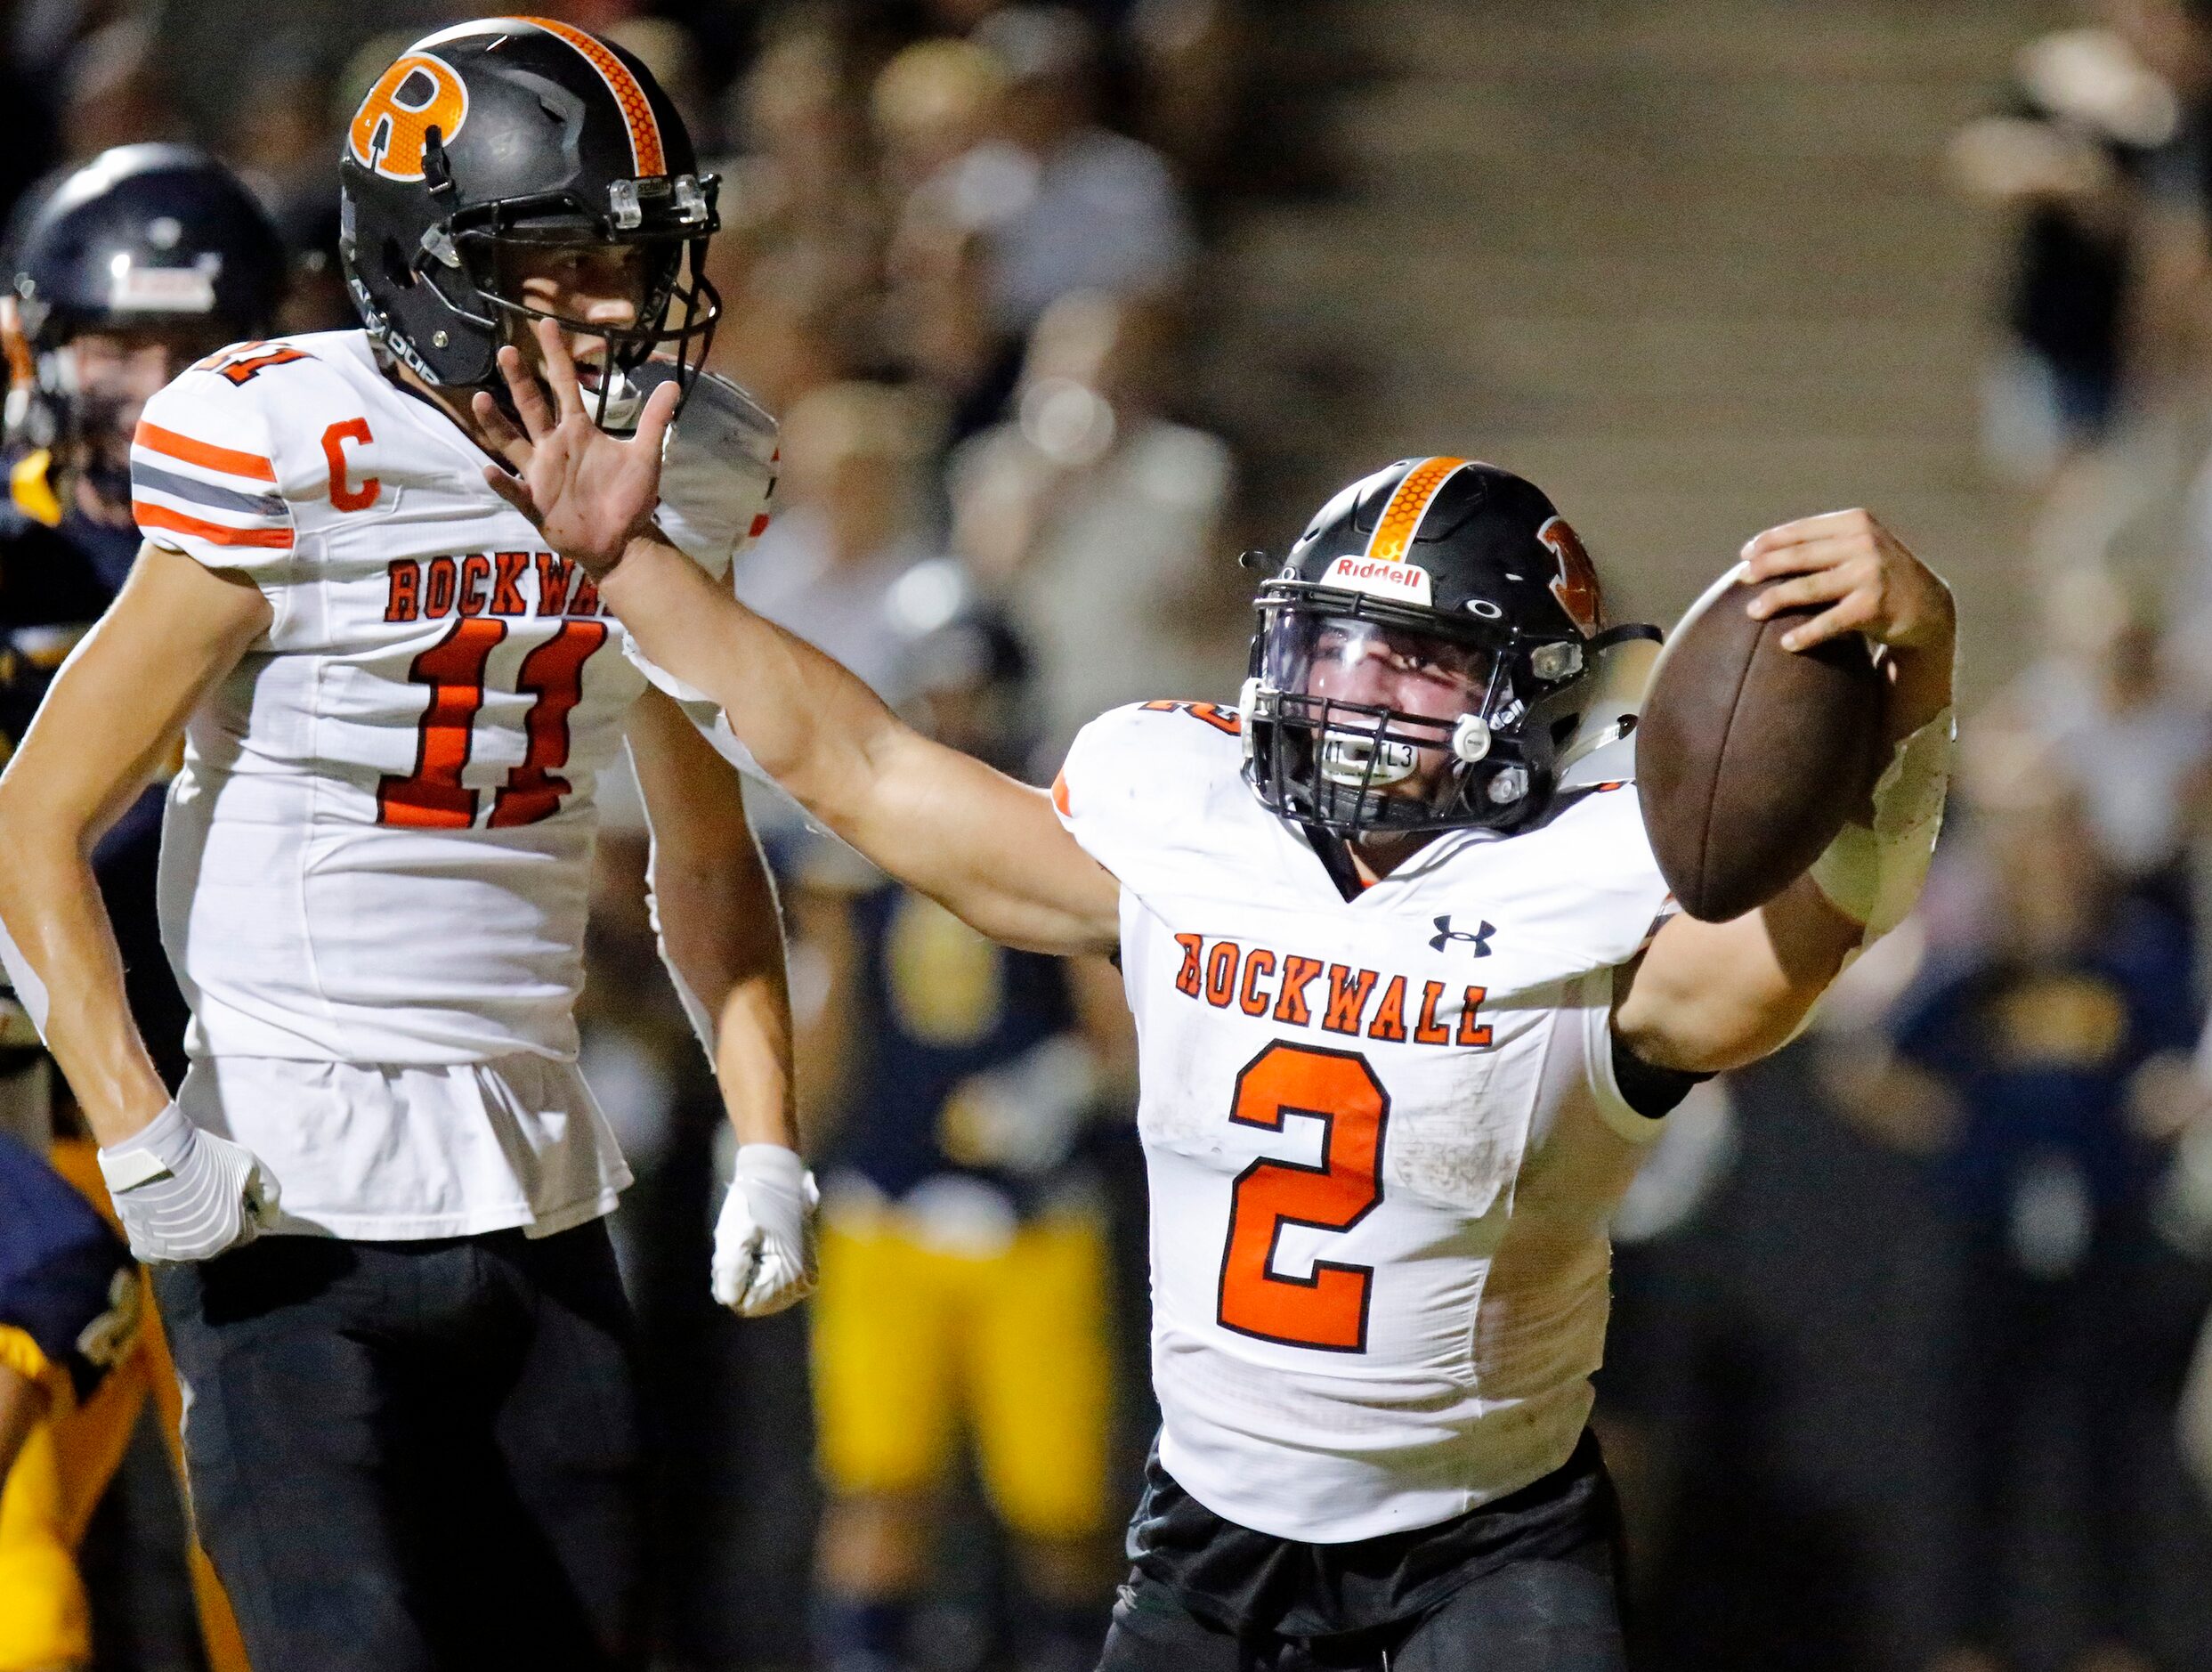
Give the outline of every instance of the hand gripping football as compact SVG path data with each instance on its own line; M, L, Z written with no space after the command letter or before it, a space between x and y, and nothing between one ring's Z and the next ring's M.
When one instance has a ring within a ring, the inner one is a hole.
M1738 564L1709 588L1677 624L1660 653L1635 733L1638 791L1647 832L1661 871L1680 905L1695 918L1719 922L1742 914L1774 897L1809 866L1854 815L1862 816L1879 767L1883 687L1868 641L1853 632L1801 653L1782 649L1781 635L1816 611L1783 611L1762 621L1744 613L1754 592Z

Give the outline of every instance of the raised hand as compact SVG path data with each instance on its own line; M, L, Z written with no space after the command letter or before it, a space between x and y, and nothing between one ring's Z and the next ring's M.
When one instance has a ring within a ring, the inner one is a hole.
M1761 532L1744 548L1748 581L1792 578L1761 590L1746 607L1754 619L1763 619L1781 610L1814 605L1829 606L1785 634L1780 643L1788 650L1802 651L1854 629L1892 649L1941 651L1948 660L1955 627L1955 612L1949 587L1863 508L1803 519Z
M489 443L512 467L484 467L484 479L501 497L532 521L557 553L579 564L596 579L617 564L630 540L649 532L657 505L663 438L681 396L677 382L664 383L648 398L633 436L625 440L601 430L588 417L571 355L556 323L541 319L533 325L543 358L543 386L511 344L498 350L498 363L523 428L518 429L487 392L478 392L471 409Z

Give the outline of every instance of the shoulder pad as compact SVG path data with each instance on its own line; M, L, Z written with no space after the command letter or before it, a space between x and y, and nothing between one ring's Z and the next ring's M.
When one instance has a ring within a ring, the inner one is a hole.
M271 423L267 395L251 386L262 370L306 356L280 345L254 344L223 351L182 374L147 403L132 441L131 465L134 518L146 539L217 567L254 570L288 561L296 536L291 509L282 492L277 447L279 426Z
M1243 722L1236 709L1209 702L1155 702L1111 710L1079 732L1053 788L1054 807L1082 846L1127 885L1138 873L1143 859L1195 836L1207 807L1219 796L1250 797L1243 780Z
M734 557L758 539L766 527L780 456L777 421L738 386L712 374L699 376L664 441L660 516L662 528L676 545L717 579L727 573Z

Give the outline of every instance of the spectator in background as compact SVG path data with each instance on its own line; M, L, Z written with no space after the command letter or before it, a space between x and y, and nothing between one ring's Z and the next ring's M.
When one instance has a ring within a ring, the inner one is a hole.
M944 184L997 128L1008 92L1003 67L995 56L966 41L919 42L895 55L876 77L871 106L880 150L881 186L893 214L881 328L885 350L894 362L935 391L947 404L951 439L964 437L996 419L1012 384L1014 362L993 301L994 275L987 237Z
M1080 1140L1106 1089L1101 1066L1128 1055L1118 978L1099 961L1070 962L998 948L938 906L823 841L800 872L792 905L805 949L826 979L799 1040L801 1109L825 1163L821 1283L813 1308L820 1464L831 1492L821 1533L817 1611L821 1663L831 1672L895 1672L927 1657L910 1639L914 1615L944 1554L932 1551L963 1437L973 1439L986 1500L1011 1537L1023 1603L1015 1620L1016 1663L1028 1672L1087 1672L1096 1660L1114 1579L1106 1481L1112 1396L1106 1220ZM912 590L936 606L916 613L901 678L920 722L942 740L1018 770L1032 708L1027 657L1009 628L988 613L957 608L959 580ZM1086 1010L1106 1042L1103 1051L1086 1036Z
M1244 75L1254 52L1244 8L1234 0L1140 0L1129 9L1124 29L1138 62L1140 132L1171 158L1183 180L1208 196L1229 184L1230 147L1241 114Z
M1164 159L1147 144L1100 127L1096 115L1097 38L1087 20L1067 6L1023 6L997 10L976 26L973 39L1001 60L1008 78L1001 139L972 149L939 183L959 217L984 233L992 248L995 318L1011 337L1029 332L1053 300L1080 289L1167 295L1187 279L1195 244L1182 196Z
M976 26L971 42L922 42L895 57L879 77L875 98L887 189L897 203L892 266L895 291L890 328L917 369L952 398L952 435L967 436L994 418L1017 376L1023 340L1054 299L1086 288L1120 294L1169 294L1187 279L1195 247L1186 209L1165 160L1141 142L1101 128L1095 116L1096 34L1081 14L1064 7L1010 6L993 12Z
M1009 78L1003 61L979 45L960 40L931 39L915 43L898 53L879 70L871 93L871 110L880 154L884 190L898 203L961 161L1001 130L1009 93Z
M237 110L223 135L223 157L273 214L282 214L293 206L322 205L333 225L331 239L334 254L338 148L332 133L336 101L318 46L312 40L289 35L263 47L255 96Z
M2138 402L2156 406L2200 390L2206 369L2212 364L2212 0L2109 0L2110 14L2144 64L2171 90L2177 114L2171 137L2152 153L2146 166L2128 349L2130 377Z
M2009 341L1990 372L1984 398L1985 445L1993 463L2019 481L2046 483L2071 456L2104 440L2120 402L2125 341L2139 218L2138 189L2153 150L2173 140L2181 122L2176 95L2119 28L2077 28L2044 36L2020 50L2005 112L1971 123L1950 147L1954 178L1968 194L2013 210L2017 226L2006 308ZM2142 10L2131 2L2104 8L2115 14Z
M60 126L63 160L81 162L113 147L151 140L183 138L182 126L163 79L151 25L142 18L129 15L101 27L78 43L66 60Z
M823 649L887 698L895 695L899 643L887 608L892 587L915 563L934 554L920 523L927 436L910 397L884 385L845 382L816 390L797 402L783 420L782 504L770 527L733 567L736 594L758 613Z
M1983 735L2008 726L2043 755L2040 769L2071 788L2102 862L2122 893L2162 909L2184 928L2194 919L2190 845L2205 832L2212 769L2212 690L2192 689L2177 678L2159 627L2159 605L2145 589L2127 586L2104 569L2067 571L2052 581L2046 614L2045 653L2010 683L1983 720Z
M730 312L730 325L717 333L708 365L780 412L813 387L848 376L879 358L878 294L882 281L883 218L859 110L847 90L839 45L827 31L799 28L773 40L734 93L733 125L743 137L744 153L724 163L724 230L712 245L709 271Z
M1055 301L1039 321L1029 347L1014 418L961 446L950 465L957 544L986 585L1003 589L1017 620L1040 653L1043 746L1055 761L1082 724L1116 704L1155 698L1228 698L1242 675L1242 591L1209 587L1210 578L1235 574L1215 546L1232 490L1232 458L1218 437L1164 419L1159 410L1171 328L1163 304L1082 291Z
M2074 1564L2087 1579L2093 1637L2074 1666L2112 1670L2146 1665L2135 1633L2145 1616L2135 1587L2146 1564L2131 1444L2160 1387L2139 1326L2138 1278L2153 1254L2149 1208L2163 1152L2139 1130L2135 1106L2198 1033L2186 942L2169 918L2125 897L2073 795L2040 773L1978 787L1977 808L1989 869L1993 936L1979 951L1935 969L1905 1001L1892 1025L1900 1081L1891 1091L1949 1111L1949 1140L1938 1161L1964 1254L1957 1342L1954 1452L1964 1463L1966 1524L1959 1542L1965 1644L1950 1668L1997 1667L2021 1629L2010 1560L2019 1518L2040 1510L2079 1539ZM2074 1517L2052 1515L2054 1492L2078 1497ZM2048 1466L2050 1448L2066 1449L2065 1466Z

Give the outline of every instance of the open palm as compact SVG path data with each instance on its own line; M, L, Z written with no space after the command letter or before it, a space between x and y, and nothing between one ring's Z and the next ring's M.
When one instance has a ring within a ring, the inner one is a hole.
M541 319L534 326L543 354L543 386L512 345L498 350L498 364L522 427L518 428L487 392L475 394L471 408L493 449L506 460L513 472L486 466L484 476L492 488L537 525L553 549L599 577L618 563L629 540L648 531L657 504L663 437L680 398L677 382L663 383L648 399L634 435L627 440L602 431L587 416L572 358L556 324Z

